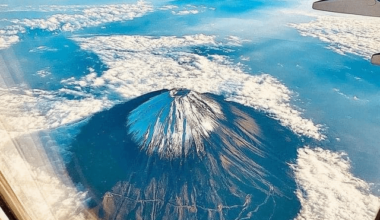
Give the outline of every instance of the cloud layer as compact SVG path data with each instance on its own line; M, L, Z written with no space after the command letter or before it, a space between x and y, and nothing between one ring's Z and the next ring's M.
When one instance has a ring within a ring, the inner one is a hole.
M380 52L380 37L378 32L379 18L375 18L355 16L323 16L315 15L316 19L307 23L292 23L290 26L297 29L301 35L315 37L328 44L328 48L340 54L345 54L349 53L364 57L366 59L370 59L373 54ZM311 16L315 14L307 14Z
M297 164L293 166L296 179L299 185L299 189L297 193L302 205L300 213L296 219L299 220L339 219L343 220L358 219L374 219L380 205L380 199L370 193L370 185L366 182L354 176L350 171L351 166L348 159L344 159L346 155L342 153L337 153L319 148L314 149L307 147L298 150L298 155Z
M13 24L0 29L0 49L4 49L19 41L19 34L25 33L26 28L33 29L38 29L50 31L75 31L87 27L93 27L108 23L126 21L138 17L140 17L149 12L153 11L153 6L142 1L140 1L135 4L100 5L98 6L48 6L38 8L39 11L59 11L64 13L55 14L47 18L35 19L18 19L8 20ZM32 7L27 10L34 10Z
M50 17L46 19L15 19L11 21L12 23L24 26L33 29L39 29L51 31L74 31L86 27L90 27L97 26L103 24L112 22L125 21L130 20L136 17L140 17L148 12L153 10L152 6L141 1L134 4L106 5L97 6L86 8L79 13L69 14L57 14Z

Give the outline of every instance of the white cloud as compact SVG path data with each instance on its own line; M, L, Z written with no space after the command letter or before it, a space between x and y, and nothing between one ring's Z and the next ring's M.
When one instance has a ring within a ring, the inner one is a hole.
M2 29L0 29L0 50L3 49L7 48L13 44L19 42L19 37L16 35L19 33L24 33L25 31L26 30L22 27L18 25L11 25L13 26L8 26Z
M172 5L166 5L159 8L161 10L171 10L178 9L178 6Z
M71 32L88 27L98 26L106 23L127 21L144 15L154 10L154 7L148 3L143 1L139 1L135 4L121 4L99 5L81 5L63 6L55 5L29 6L13 9L7 9L7 11L30 11L53 12L58 13L46 18L34 19L15 19L11 20L3 19L14 24L0 29L0 50L7 48L13 44L19 42L19 34L24 33L26 28L47 30L52 32L57 31ZM180 9L176 6L172 5L165 5L167 6L160 7L159 10L173 10L171 14L181 15L197 14L206 10L207 8L203 6L196 7L198 6L187 5Z
M149 12L153 11L153 6L142 1L140 1L135 4L102 5L96 6L40 6L42 11L70 11L67 14L61 13L53 15L47 18L35 19L16 19L10 20L14 25L3 27L5 28L0 29L0 50L7 48L13 44L19 42L19 34L25 33L25 28L40 29L51 31L73 31L88 27L98 26L99 25L112 22L117 22L131 20L137 17L140 17ZM29 8L28 10L33 10L33 8Z
M320 132L320 126L316 125L310 120L301 117L301 113L289 104L292 92L274 78L267 74L255 76L245 73L237 66L230 63L225 57L216 55L207 57L188 52L190 46L217 46L213 36L195 35L182 37L165 37L155 38L140 36L112 36L74 39L79 42L82 49L94 51L109 68L101 77L109 89L123 96L127 100L155 90L179 88L185 88L202 93L208 92L223 95L228 100L237 102L266 112L297 133L321 140L323 136Z
M302 205L301 210L296 220L327 220L334 219L349 220L354 219L371 220L375 218L377 212L380 207L380 198L371 194L369 184L350 173L350 162L344 158L345 154L341 153L337 153L319 148L312 149L308 147L298 150L298 155L297 164L292 166L295 173L296 180L299 187L297 195Z
M373 54L380 52L380 36L378 32L378 28L380 19L378 18L365 17L350 15L352 16L339 16L341 15L333 16L322 16L315 13L308 13L307 15L316 17L316 19L307 23L292 23L290 26L297 29L301 35L314 37L319 39L324 42L328 43L328 48L340 54L345 54L349 53L361 56L369 60Z
M49 75L51 75L51 72L49 70L45 69L44 70L40 70L36 72L36 74L43 78Z
M30 11L49 12L64 12L68 11L69 12L73 12L77 11L78 12L83 11L83 9L94 7L96 7L95 5L91 6L92 5L39 5L37 6L21 6L21 8L16 8L13 10L22 11Z
M46 19L21 19L23 20L15 19L11 21L15 24L17 24L33 29L37 29L35 28L51 31L74 31L86 27L98 26L98 25L106 23L122 21L131 20L136 17L140 17L148 12L153 10L152 6L142 1L140 1L135 4L104 5L97 6L86 8L79 13L69 14L56 14Z
M50 48L46 46L40 46L38 47L37 47L33 49L32 49L28 52L35 53L48 51L52 52L55 52L59 49L54 48Z
M0 89L0 118L4 119L3 122L8 131L27 133L34 131L49 129L54 128L81 120L96 112L100 111L111 106L111 102L104 98L97 99L86 93L77 93L80 98L71 100L60 97L60 94L47 92L46 91L36 90L6 89ZM73 90L67 90L62 93L69 94L75 90Z
M7 220L8 220L8 218L5 214L2 208L0 208L0 219Z
M5 6L0 5L0 10L6 11L9 12L65 12L67 11L72 12L77 11L81 11L86 8L93 7L95 6L87 5L55 5L51 4L53 5L23 5L8 7L10 6L4 5Z
M200 12L197 10L182 10L180 11L179 11L175 12L177 11L173 11L171 12L175 15L186 15L193 14L197 14Z
M19 38L20 37L12 35L14 36L0 36L0 49L4 49L7 48L13 44L17 43L18 41L19 43Z
M158 9L163 10L171 10L171 13L174 15L192 15L204 12L210 8L208 8L204 6L188 5L190 4L183 6L180 7L172 5L167 5L160 8Z
M245 42L250 42L250 40L243 39L237 36L230 35L232 36L227 36L229 37L225 38L227 40L227 44L233 46L243 46L241 45Z

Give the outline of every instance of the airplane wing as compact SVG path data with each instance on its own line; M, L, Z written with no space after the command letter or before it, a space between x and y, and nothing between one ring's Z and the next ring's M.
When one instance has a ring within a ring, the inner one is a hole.
M341 13L350 14L361 15L365 16L380 17L380 0L322 0L313 3L313 9L325 11ZM380 65L380 53L373 55L371 59L371 63L376 65ZM380 30L379 33L380 35Z
M377 0L321 0L323 1L318 1L313 4L313 9L340 13L360 15L378 17L380 17L380 2Z

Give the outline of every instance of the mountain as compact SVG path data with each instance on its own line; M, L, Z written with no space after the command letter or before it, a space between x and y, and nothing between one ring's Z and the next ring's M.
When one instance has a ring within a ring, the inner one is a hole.
M69 172L73 180L90 190L89 195L91 199L88 204L94 213L104 219L239 219L260 217L266 219L293 219L299 211L300 205L295 194L296 186L289 167L286 163L293 161L296 157L296 149L301 143L299 137L263 113L236 103L225 101L223 97L210 94L203 94L184 89L155 91L94 115L82 129L72 144L72 160L69 165Z

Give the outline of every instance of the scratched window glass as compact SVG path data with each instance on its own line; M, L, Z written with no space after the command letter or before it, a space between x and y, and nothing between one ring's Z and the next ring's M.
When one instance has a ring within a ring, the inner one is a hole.
M309 0L234 0L209 1L195 0L160 1L106 0L96 1L62 0L53 2L46 0L0 0L0 219L62 220L75 219L314 219L374 219L380 207L380 169L378 163L380 156L380 34L379 30L380 2L373 0L332 0L316 2Z

